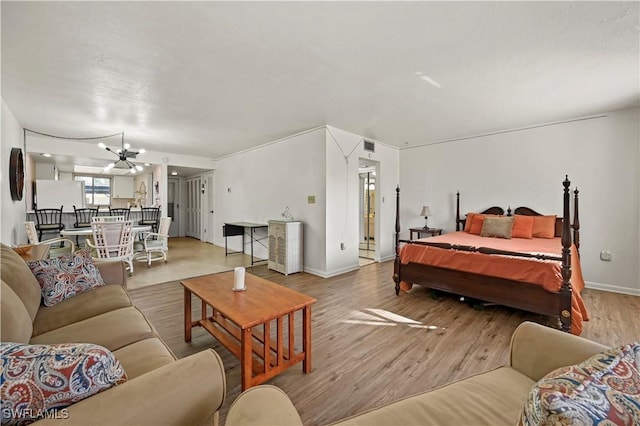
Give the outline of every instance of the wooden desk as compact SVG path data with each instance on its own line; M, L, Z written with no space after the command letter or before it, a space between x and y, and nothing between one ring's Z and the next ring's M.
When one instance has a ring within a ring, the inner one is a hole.
M421 238L422 233L423 234L430 234L431 236L442 235L442 229L438 228L428 228L426 229L423 227L420 228L410 228L410 240L413 240L413 233L417 233L418 238Z
M205 329L241 361L242 390L262 383L298 363L303 362L303 371L308 374L311 370L311 305L317 301L310 297L251 274L246 273L245 280L247 291L233 291L234 279L234 271L185 280L181 282L184 288L184 336L186 343L191 341L193 327L201 326ZM302 351L295 353L295 322L296 312L300 312L302 319ZM192 317L192 294L201 300L201 319L193 321ZM272 338L272 325L275 321L275 339Z

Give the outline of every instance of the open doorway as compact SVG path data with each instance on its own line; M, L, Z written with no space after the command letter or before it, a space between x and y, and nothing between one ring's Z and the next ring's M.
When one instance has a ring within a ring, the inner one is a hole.
M167 199L167 216L172 218L171 224L169 230L169 237L175 237L180 236L180 228L179 224L181 223L180 212L180 179L171 177L173 178L168 178Z
M377 207L376 192L378 177L378 163L370 160L360 159L359 170L359 220L360 224L359 239L359 254L361 267L365 264L373 262L376 258L376 225L377 219L376 211Z

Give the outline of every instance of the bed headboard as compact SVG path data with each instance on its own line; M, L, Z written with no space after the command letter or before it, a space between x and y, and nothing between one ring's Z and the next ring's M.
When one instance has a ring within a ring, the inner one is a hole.
M456 194L456 232L464 229L466 222L466 215L464 219L460 217L460 195L459 190ZM498 206L492 206L479 213L482 214L487 214L504 215L504 209Z
M573 192L574 196L574 209L573 223L570 223L570 227L572 231L573 237L572 239L579 253L580 243L579 204L578 199L579 191L576 187ZM460 217L460 194L458 190L456 194L456 232L464 229L466 222L466 215L464 219ZM513 214L532 216L540 216L543 215L530 208L522 206L515 209ZM483 214L491 214L504 215L504 209L496 205L478 213ZM562 229L563 221L562 214L556 218L555 229L555 237L562 237ZM511 216L511 210L509 207L507 216Z

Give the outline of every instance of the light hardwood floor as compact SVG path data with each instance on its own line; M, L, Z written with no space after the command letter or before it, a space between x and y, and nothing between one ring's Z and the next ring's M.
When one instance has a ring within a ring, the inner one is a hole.
M548 323L546 318L516 310L497 306L478 311L452 297L445 296L435 301L426 290L416 286L409 293L395 296L392 278L393 262L365 266L356 271L325 280L303 272L286 277L261 265L246 270L318 299L312 310L313 372L304 375L301 365L293 367L268 382L281 388L290 396L306 425L326 424L363 411L507 363L510 337L517 325L526 320ZM185 343L183 337L183 292L180 283L176 282L130 290L134 302L148 317L165 341L179 358L212 347L222 356L227 376L227 398L221 413L223 424L230 404L240 392L239 361L202 329L194 329L192 342ZM618 294L586 289L582 295L591 314L591 321L585 323L584 337L612 346L640 340L640 297Z

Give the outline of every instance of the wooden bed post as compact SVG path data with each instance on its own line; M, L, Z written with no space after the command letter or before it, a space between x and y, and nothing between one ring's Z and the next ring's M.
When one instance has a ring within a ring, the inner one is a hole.
M563 211L562 234L561 240L562 244L562 283L560 291L560 302L561 308L560 315L561 327L564 332L569 332L571 327L571 302L572 298L571 275L571 246L572 244L570 218L570 182L567 174L563 184L564 188L563 203Z
M395 233L395 253L394 270L393 279L395 283L395 292L398 297L400 289L400 276L399 278L400 270L400 246L399 248L400 240L400 230L401 232L400 223L399 213L400 207L400 192L399 185L397 185L396 192L396 210Z
M574 190L574 209L573 232L573 242L576 247L576 250L579 257L580 253L580 230L579 215L578 196L579 192L577 188Z
M461 222L460 219L460 195L459 191L457 191L456 196L456 231L460 231L461 230L460 227Z

